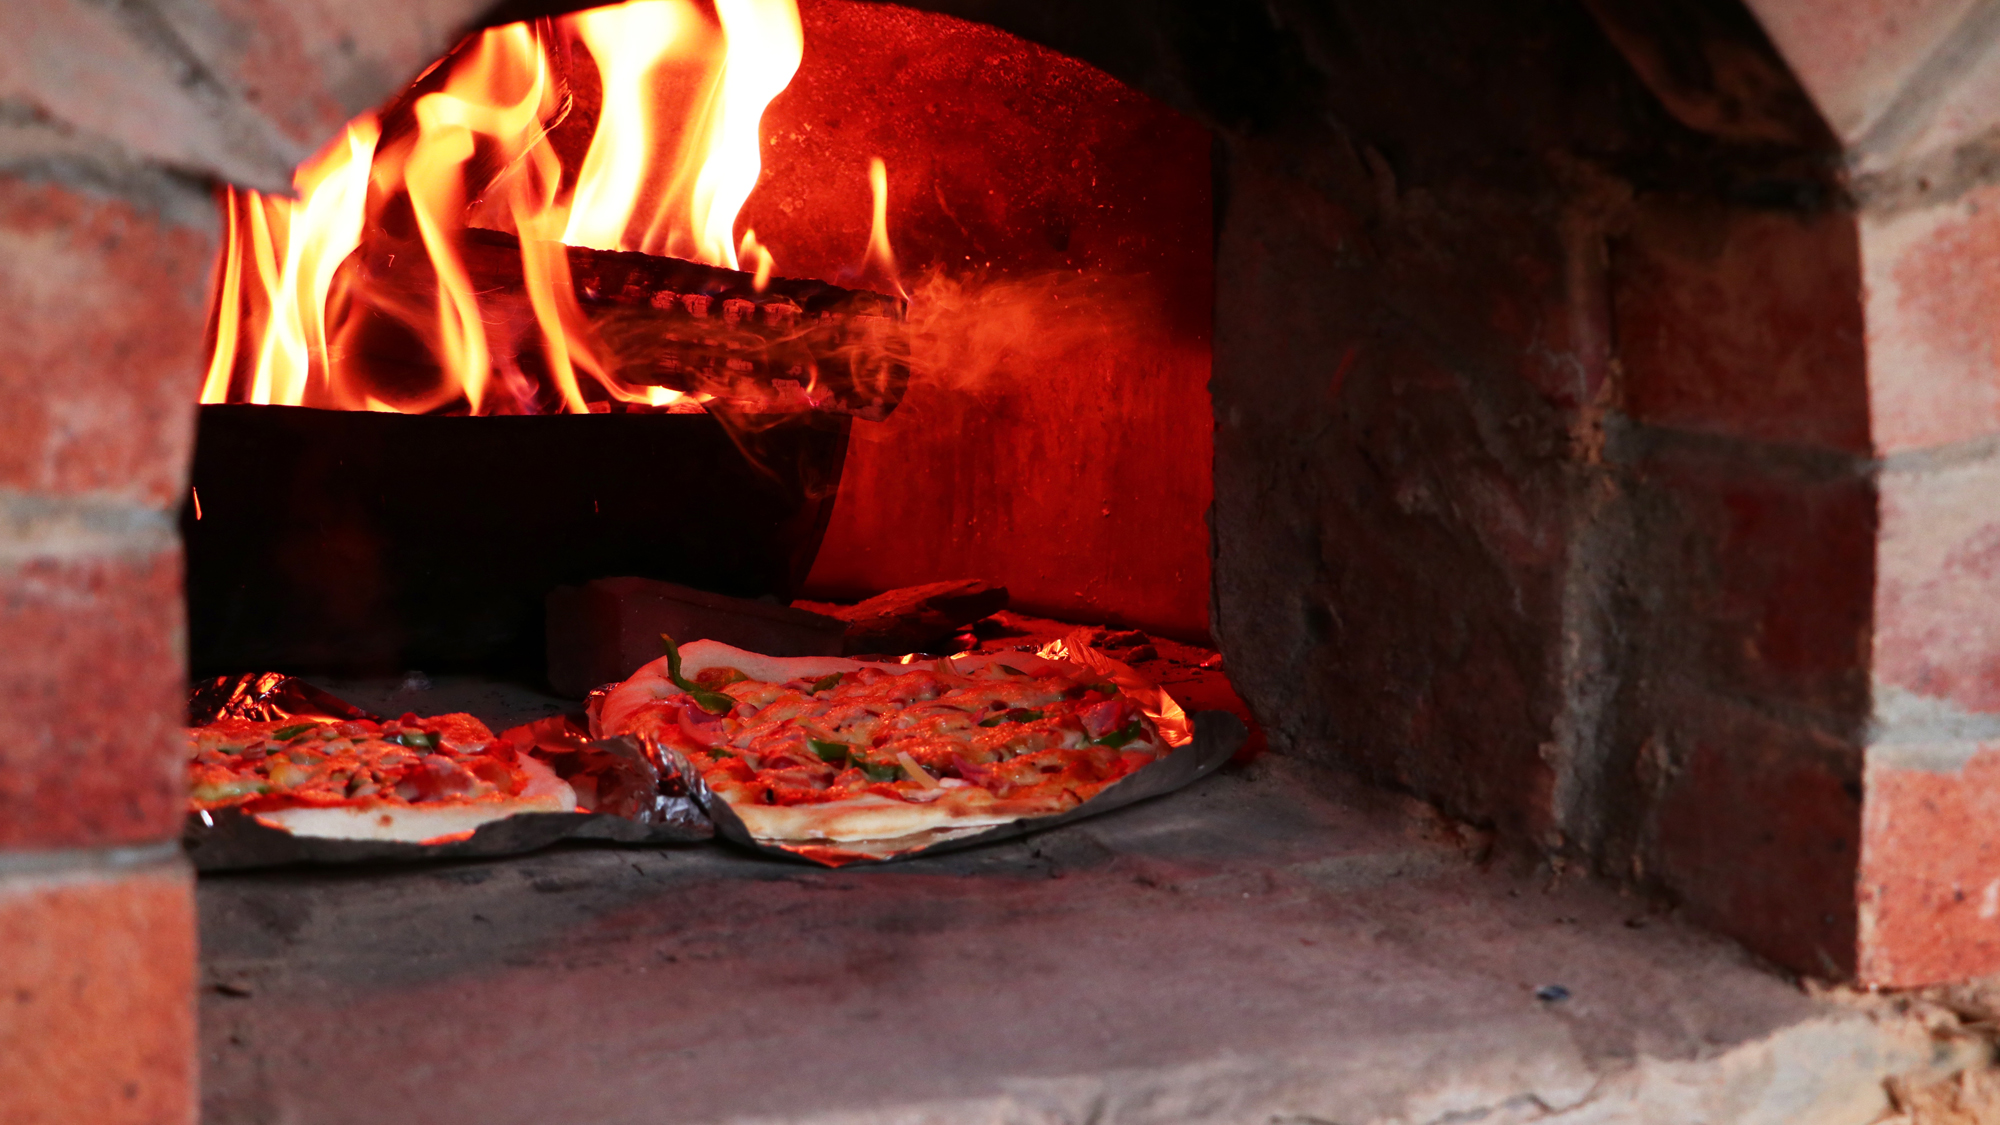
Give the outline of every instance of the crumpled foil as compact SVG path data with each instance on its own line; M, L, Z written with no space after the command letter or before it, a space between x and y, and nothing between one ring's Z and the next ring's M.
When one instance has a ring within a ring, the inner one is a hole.
M686 781L693 773L651 758L634 738L591 739L560 715L506 730L498 736L550 767L579 793L578 812L523 812L480 826L470 837L433 844L304 836L265 823L235 808L190 813L184 822L183 846L198 871L216 871L300 864L340 864L496 857L534 851L565 840L595 840L636 845L701 842L714 837L714 827ZM189 706L190 725L204 725L227 717L269 722L294 717L372 720L376 717L298 679L276 673L259 673L213 679L192 689Z
M203 726L228 718L256 721L277 721L294 717L334 719L344 721L380 721L378 717L297 678L281 673L267 672L217 677L192 687L186 712L189 726Z
M672 825L706 821L683 774L673 763L656 761L635 738L624 736L594 740L563 716L555 716L510 729L499 736L513 744L518 753L528 754L552 768L577 794L579 809L644 825Z

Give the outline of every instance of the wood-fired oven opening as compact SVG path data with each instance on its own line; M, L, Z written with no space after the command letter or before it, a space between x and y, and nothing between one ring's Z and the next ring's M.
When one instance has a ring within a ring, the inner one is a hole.
M1016 612L1206 644L1212 444L1208 393L1212 226L1207 131L1086 65L990 28L932 14L844 1L718 5L656 1L497 26L474 34L379 110L359 117L298 172L296 200L228 188L192 486L184 508L191 665L197 677L266 669L325 674L464 673L546 683L550 594L613 578L651 579L745 600L849 603L893 589L959 579L1004 589Z

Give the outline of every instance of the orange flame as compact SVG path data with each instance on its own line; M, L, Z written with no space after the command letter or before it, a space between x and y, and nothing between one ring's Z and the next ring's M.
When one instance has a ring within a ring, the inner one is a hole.
M303 397L315 364L322 374L329 368L324 312L339 264L360 243L371 156L380 133L372 114L354 121L340 138L302 166L293 179L301 198L298 203L230 189L224 198L230 241L223 260L217 319L217 340L200 401L225 402L244 333L242 310L244 261L247 256L256 271L255 305L263 314L262 336L254 355L245 402L297 402ZM282 248L284 264L276 262Z
M888 237L887 210L888 191L886 164L880 157L870 159L869 175L872 197L871 230L861 273L864 279L871 279L890 288L897 296L907 298L908 294L901 284L895 256Z
M221 199L228 238L217 278L213 350L200 399L390 411L585 412L607 400L660 409L697 409L696 397L668 388L623 383L604 357L576 295L565 245L672 255L753 273L760 292L776 269L773 254L736 220L762 173L760 123L768 104L789 85L803 58L803 35L796 0L632 0L618 6L479 32L384 110L360 118L295 176L296 201L230 188ZM467 262L466 231L482 227L517 235L525 303L501 309ZM585 54L595 67L599 94L594 131L571 183L551 135L580 109L566 67ZM360 361L385 333L426 350L438 374L383 375ZM888 248L879 185L873 246ZM413 288L409 262L428 268Z

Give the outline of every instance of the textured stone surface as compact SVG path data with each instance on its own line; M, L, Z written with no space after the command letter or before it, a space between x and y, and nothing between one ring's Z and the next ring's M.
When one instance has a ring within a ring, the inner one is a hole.
M876 1122L1186 1122L1519 1120L1535 1112L1563 1121L1869 1122L1884 1107L1883 1076L1924 1065L1934 1046L1923 1031L1809 999L1719 942L1609 892L1483 871L1466 859L1448 825L1340 781L1278 771L1220 775L1177 795L1023 842L895 867L828 872L715 850L557 852L501 863L348 874L300 872L206 878L202 885L205 1120L214 1125L271 1121L511 1125L542 1120ZM1567 1000L1535 998L1549 984L1567 988Z
M1875 745L1870 748L1860 892L1861 978L1887 984L1920 983L2000 972L2000 943L1992 937L2000 884L2000 860L1987 827L2000 809L2000 752L1992 748L2000 732L2000 637L1983 611L2000 597L2000 524L1992 511L2000 470L1984 441L1945 455L1913 455L1896 460L1881 476L1882 533L1874 642Z
M195 1033L195 921L193 880L177 856L134 868L111 863L69 872L25 869L18 859L0 858L0 1119L19 1125L194 1125L197 1107L195 1058L189 1047Z
M1776 454L1767 449L1658 430L1623 432L1610 448L1620 467L1618 484L1631 512L1627 594L1609 608L1620 639L1643 650L1632 654L1657 683L1684 682L1782 707L1809 709L1822 727L1856 729L1867 715L1877 567L1877 493L1854 458Z
M1624 144L1611 90L1647 97L1581 11L1526 28L1458 6L1429 15L1342 9L1357 30L1333 33L1324 15L1289 13L1331 92L1294 78L1300 96L1326 96L1352 132L1336 136L1296 120L1228 140L1226 205L1219 226L1216 370L1216 625L1234 681L1281 750L1340 754L1477 820L1542 839L1565 771L1558 728L1566 686L1563 622L1571 578L1588 562L1571 537L1579 482L1574 469L1611 370L1604 234L1627 193L1585 170L1511 161L1502 152ZM1468 42L1508 43L1469 62L1409 26L1420 19ZM1547 82L1556 52L1565 58L1563 95ZM1389 86L1414 92L1391 103L1366 94Z
M191 454L195 402L203 370L203 326L215 239L213 211L204 194L186 185L158 185L168 198L135 201L49 180L0 175L0 402L0 488L88 493L159 508L179 503Z
M1791 145L1823 139L1828 132L1815 105L1795 80L1753 14L1739 3L1681 3L1666 5L1640 0L1587 0L1585 5L1646 85L1677 121L1691 128L1734 142Z
M180 551L163 524L151 532L129 531L123 548L16 555L0 540L0 847L50 847L177 839L184 797L184 753L179 735L184 700Z
M1854 872L1859 844L1861 753L1870 706L1869 641L1874 592L1875 493L1847 457L1789 454L1680 433L1623 433L1611 446L1627 523L1614 528L1610 550L1625 575L1598 612L1611 649L1607 670L1616 686L1600 736L1605 754L1581 765L1569 834L1608 865L1669 890L1694 915L1787 966L1834 977L1852 970L1855 944Z
M1682 721L1676 749L1655 746L1659 798L1648 851L1652 872L1676 890L1692 918L1732 935L1777 962L1832 979L1845 979L1854 972L1856 955L1855 872L1861 846L1860 753L1857 747L1793 722L1761 714L1721 695L1688 695L1678 700Z

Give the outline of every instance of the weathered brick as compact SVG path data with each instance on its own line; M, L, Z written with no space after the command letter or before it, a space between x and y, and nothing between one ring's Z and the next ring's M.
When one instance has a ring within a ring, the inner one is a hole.
M184 666L180 552L163 534L151 550L0 560L0 847L45 847L171 840L178 835L184 786L178 731L183 705Z
M1641 756L1641 769L1654 772L1660 790L1649 866L1680 898L1691 917L1735 937L1759 953L1791 968L1837 978L1851 974L1856 960L1855 875L1860 838L1859 752L1834 738L1784 723L1714 695L1685 699L1682 714L1690 729L1675 737L1681 744Z
M1638 206L1629 232L1614 246L1613 272L1625 409L1641 421L1757 440L1867 452L1869 433L1857 233L1853 216L1831 210L1812 215L1738 209L1671 198L1653 198Z
M177 862L131 872L60 876L0 875L0 1120L20 1125L193 1125L197 1109L194 983L196 944L192 878Z
M1861 474L1841 472L1838 458L1777 459L1758 448L1653 435L1654 445L1633 463L1626 482L1637 538L1631 610L1647 606L1649 621L1640 657L1654 673L1782 706L1799 706L1858 724L1867 711L1877 523L1875 490ZM1640 625L1636 615L1620 624L1628 631Z
M2000 431L2000 321L1991 312L2000 305L2000 272L1989 267L2000 255L2000 185L1988 185L1947 204L1895 213L1864 213L1861 225L1873 441L1884 454L1953 443Z
M61 185L0 175L0 403L0 488L76 493L95 492L156 507L178 503L190 460L195 404L203 372L203 324L215 241L212 229L182 225L145 206Z
M2000 843L1992 829L2000 820L2000 746L1885 747L1871 752L1868 770L1859 894L1861 953L1858 975L1863 982L1883 986L1913 986L2000 973Z
M1910 692L1957 712L2000 714L2000 626L1993 609L2000 604L2000 509L1993 501L2000 493L2000 460L1989 457L1929 468L1893 468L1881 475L1881 523L1873 648L1873 676L1880 684Z

